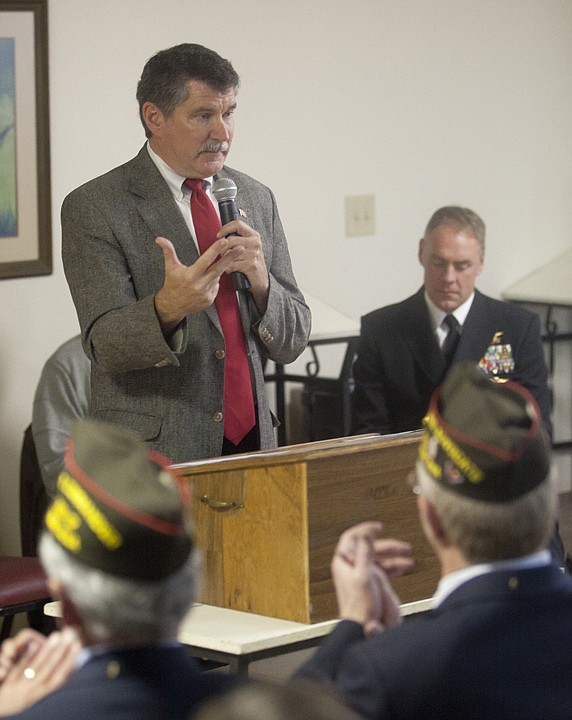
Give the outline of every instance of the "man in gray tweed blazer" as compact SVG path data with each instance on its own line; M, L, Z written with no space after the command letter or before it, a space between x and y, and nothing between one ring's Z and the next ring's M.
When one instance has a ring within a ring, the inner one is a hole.
M273 193L261 183L224 165L233 138L238 76L229 62L201 45L183 44L158 53L146 63L137 90L140 114L148 141L134 159L73 191L64 201L62 212L62 236L64 268L81 326L83 347L91 362L91 416L138 432L150 446L178 462L275 446L274 423L264 388L263 365L265 358L282 364L294 361L307 345L311 322L310 312L294 278L286 241ZM243 272L252 287L240 293L239 307L256 411L256 425L237 446L224 438L224 391L225 341L214 302L223 273ZM201 179L208 195L214 177L232 178L238 188L236 202L240 218L226 224L204 254L199 251L185 179Z

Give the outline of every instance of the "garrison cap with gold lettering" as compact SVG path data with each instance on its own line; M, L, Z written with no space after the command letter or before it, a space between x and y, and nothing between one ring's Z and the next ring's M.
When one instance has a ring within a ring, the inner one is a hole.
M109 574L139 580L160 580L180 568L188 558L193 546L192 534L188 522L189 489L184 480L168 467L169 461L160 454L148 451L142 439L133 432L90 419L78 421L66 448L64 468L58 479L56 495L46 514L46 529L67 552L80 562Z
M469 498L492 502L506 502L522 496L542 483L548 477L550 466L550 441L542 425L540 411L532 395L523 387L513 382L495 383L473 364L465 363L454 367L444 383L433 394L427 414L423 421L424 429L419 456L429 474L444 487Z

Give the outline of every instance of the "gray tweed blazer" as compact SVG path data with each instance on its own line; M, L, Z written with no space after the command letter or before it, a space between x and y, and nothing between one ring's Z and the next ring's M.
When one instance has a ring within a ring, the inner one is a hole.
M149 444L176 463L220 455L223 433L223 359L224 339L214 305L188 317L169 340L164 339L154 308L154 295L164 281L164 259L154 239L160 235L171 239L181 263L192 264L199 255L185 222L145 146L134 159L73 191L64 201L62 209L62 250L64 269L80 323L84 349L91 362L91 416L138 431ZM219 175L233 178L238 188L237 206L246 213L246 222L260 233L271 280L267 311L261 318L250 300L240 308L246 335L263 448L274 447L273 421L264 386L263 363L266 358L282 364L294 361L307 345L312 317L293 275L287 244L272 191L257 181L226 167Z

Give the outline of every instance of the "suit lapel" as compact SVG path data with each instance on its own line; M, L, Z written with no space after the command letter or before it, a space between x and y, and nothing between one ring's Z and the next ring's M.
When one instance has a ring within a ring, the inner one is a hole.
M249 212L247 212L247 207L248 201L247 196L248 194L245 190L244 183L241 183L231 169L223 167L219 173L214 178L228 178L234 181L237 187L237 192L235 200L239 214L239 218L248 224L248 218Z
M466 361L478 362L483 355L486 349L491 343L492 339L491 330L492 323L487 310L486 303L481 293L476 290L473 302L464 324L461 336L454 359L455 364Z
M147 150L144 146L137 156L128 167L128 187L134 197L135 203L142 218L149 228L154 237L161 235L168 238L173 244L180 260L185 264L190 264L198 259L198 252L183 218L175 203L168 187L149 155Z
M128 166L128 187L133 196L141 217L150 230L154 238L158 236L166 237L172 242L179 260L186 265L191 265L199 258L199 254L185 221L175 203L168 187L149 155L145 145ZM205 313L222 334L222 330L214 304L204 310Z
M432 328L431 320L424 297L424 291L422 287L411 299L411 304L406 306L405 320L403 334L405 342L420 369L435 386L440 383L445 372L445 362Z

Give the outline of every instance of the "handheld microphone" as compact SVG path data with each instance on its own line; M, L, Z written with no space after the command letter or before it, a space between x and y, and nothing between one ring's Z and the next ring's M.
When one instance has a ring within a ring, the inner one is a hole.
M235 201L237 191L237 187L234 181L229 178L219 178L214 181L211 191L214 197L218 202L222 225L237 219L239 216ZM233 283L235 291L242 290L248 290L251 286L250 282L245 274L235 270L232 274Z

